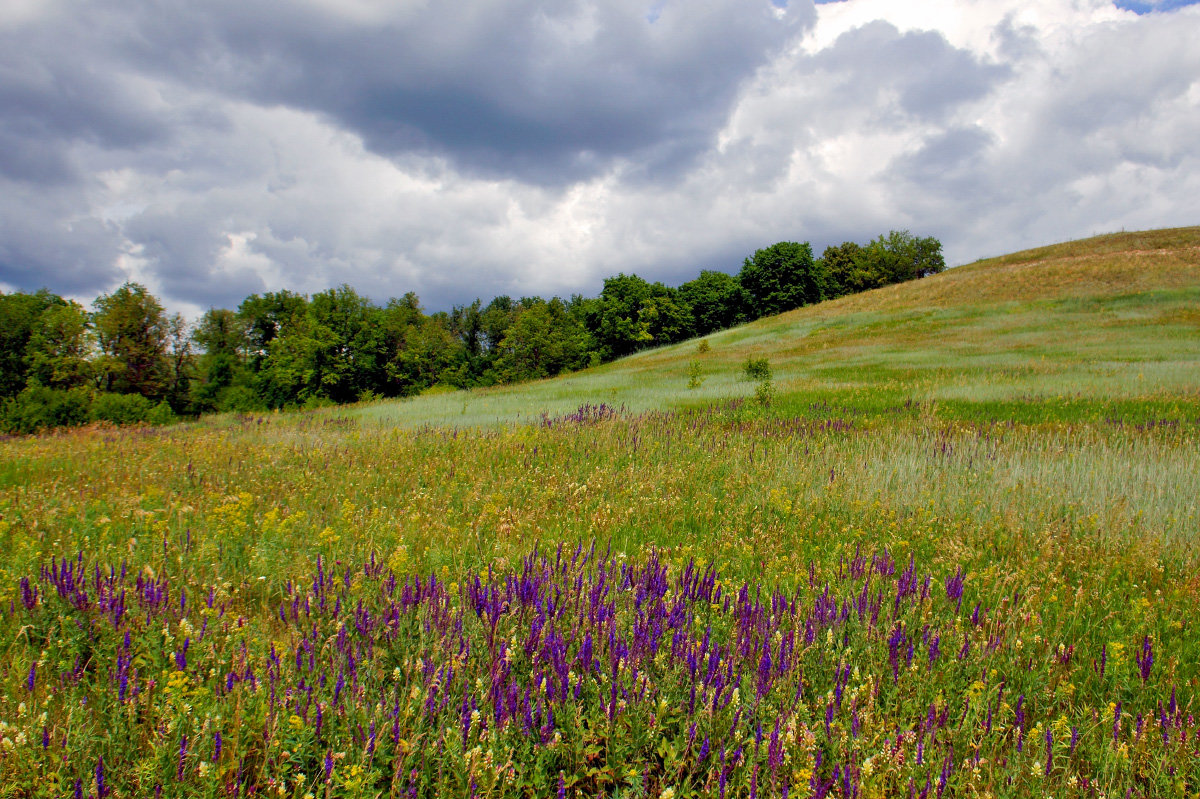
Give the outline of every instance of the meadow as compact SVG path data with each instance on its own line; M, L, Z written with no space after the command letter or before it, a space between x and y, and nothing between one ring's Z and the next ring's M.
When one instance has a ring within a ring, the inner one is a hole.
M731 796L1200 796L1200 547L1200 228L1101 237L992 259L917 281L797 311L552 381L304 413L217 417L165 428L92 428L0 443L0 796L35 796ZM770 363L768 390L742 373L747 358Z

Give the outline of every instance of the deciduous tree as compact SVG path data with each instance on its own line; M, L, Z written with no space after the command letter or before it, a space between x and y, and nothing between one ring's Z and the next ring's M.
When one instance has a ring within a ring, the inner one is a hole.
M95 301L94 325L104 358L101 364L101 377L104 390L120 393L137 393L149 398L162 398L171 385L172 371L167 360L167 348L171 333L170 323L160 303L143 285L128 282L109 295L103 295Z
M813 257L810 243L780 242L765 249L757 250L752 257L746 258L737 279L750 298L751 317L759 317L781 313L805 305L819 302L824 298L825 278Z

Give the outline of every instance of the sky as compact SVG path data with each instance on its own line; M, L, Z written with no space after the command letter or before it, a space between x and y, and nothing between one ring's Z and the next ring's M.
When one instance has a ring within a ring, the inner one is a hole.
M345 283L379 302L415 290L428 311L498 296L598 294L604 278L624 271L677 286L707 268L735 272L748 254L778 241L810 241L814 249L901 229L941 239L949 265L1104 232L1200 224L1200 5L1174 0L859 0L458 0L205 0L8 0L0 6L0 291L48 289L85 303L131 279L147 286L169 307L194 318L209 307L235 308L248 294L287 289L310 294Z

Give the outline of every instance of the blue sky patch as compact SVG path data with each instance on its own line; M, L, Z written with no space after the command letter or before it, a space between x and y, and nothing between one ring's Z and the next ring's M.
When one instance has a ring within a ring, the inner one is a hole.
M1132 11L1138 14L1145 14L1155 12L1165 12L1196 4L1199 0L1158 0L1154 2L1147 2L1143 0L1115 0L1114 5L1122 9Z

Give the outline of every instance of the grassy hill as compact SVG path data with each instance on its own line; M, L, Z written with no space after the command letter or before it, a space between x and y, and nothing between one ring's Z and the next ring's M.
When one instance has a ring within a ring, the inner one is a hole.
M939 275L827 302L708 336L709 352L699 353L695 341L636 354L619 362L557 379L512 387L437 395L359 409L355 418L399 424L486 424L569 412L582 403L603 403L639 410L692 406L726 398L753 396L754 385L741 379L746 358L767 358L773 370L780 413L805 414L811 405L834 403L853 413L873 413L919 403L924 412L946 417L1035 419L1140 413L1157 419L1200 415L1200 227L1138 233L1122 233L1028 250L951 269ZM687 389L690 364L698 362L703 385Z
M916 796L1197 797L1200 788L1200 228L1100 237L978 262L934 277L797 311L691 342L543 383L306 413L219 417L167 428L95 428L0 441L0 796L382 796L575 797ZM767 358L774 372L775 400L764 408L741 373L746 358Z

